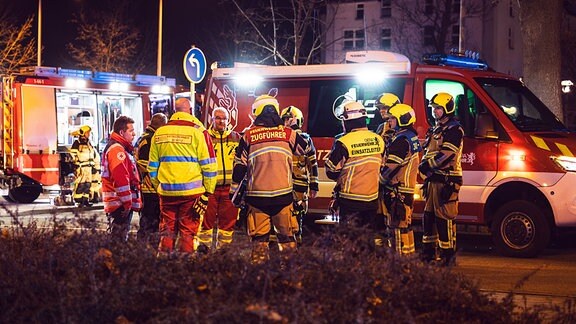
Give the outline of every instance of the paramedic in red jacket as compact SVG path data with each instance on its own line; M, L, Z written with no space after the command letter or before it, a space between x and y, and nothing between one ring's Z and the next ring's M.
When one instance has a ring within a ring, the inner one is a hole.
M132 154L134 149L132 143L135 137L134 124L134 120L126 116L121 116L113 123L113 131L110 136L110 139L102 155L102 194L104 205L104 209L107 215L109 222L109 229L113 237L123 240L127 240L133 212L141 210L140 185L139 175L136 162Z

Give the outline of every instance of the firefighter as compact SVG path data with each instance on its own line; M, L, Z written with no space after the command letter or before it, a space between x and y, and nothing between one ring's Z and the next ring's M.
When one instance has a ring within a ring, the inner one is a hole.
M419 155L421 148L417 133L413 126L416 120L415 111L407 104L395 104L389 111L388 128L393 131L390 142L387 146L384 161L380 174L381 196L385 207L386 224L392 231L392 246L400 255L407 255L415 252L414 234L411 227L411 222L417 173L417 166L420 160Z
M382 93L376 100L375 106L378 108L383 121L377 128L376 133L380 135L384 140L386 144L387 140L388 142L390 135L395 132L390 130L388 123L386 122L390 116L389 113L389 109L395 105L400 103L400 99L396 95L392 93Z
M340 223L345 225L366 226L375 227L378 199L379 175L384 149L384 143L381 137L368 130L366 123L367 111L360 102L350 101L344 104L343 116L344 135L336 139L332 148L327 157L325 164L327 177L336 181L337 203L339 210Z
M283 122L280 116L279 104L275 97L268 95L262 95L256 98L252 106L252 112L255 117L254 125L245 132L242 137L235 155L233 174L232 193L246 177L247 181L245 201L248 205L249 210L247 225L252 244L251 262L256 263L265 262L269 257L269 243L271 224L276 229L280 252L286 256L297 249L295 234L298 230L298 222L291 212L293 199L292 164L292 158L295 153L297 156L314 154L307 140L301 135L290 128L284 127Z
M302 234L303 218L306 214L308 209L308 198L315 198L319 189L318 180L318 165L315 154L315 149L311 150L314 154L302 156L293 156L293 166L292 170L293 184L293 191L294 199L292 208L292 212L298 219L299 229L296 235L297 243L302 244ZM301 127L303 126L304 118L301 110L294 106L290 106L282 110L281 116L284 121L284 126L291 128L302 136L308 141L311 148L314 148L313 141L309 134L302 131Z
M453 97L449 94L440 92L433 96L430 102L432 113L437 124L426 136L424 156L419 166L419 171L425 181L423 185L423 193L426 200L423 218L423 244L422 257L424 261L439 261L444 265L452 265L455 260L456 238L456 228L454 222L458 212L458 195L462 182L462 173L461 160L463 145L463 128L455 117L455 106ZM439 246L440 258L437 258L437 250Z
M77 137L71 147L70 152L72 156L75 167L75 172L76 178L73 191L73 198L79 207L87 207L91 206L95 196L99 196L99 192L95 193L92 189L94 179L96 182L95 189L97 189L99 177L95 176L99 175L100 165L100 157L97 151L90 142L91 127L87 125L83 125L77 130L71 133L71 135Z
M202 224L201 229L198 234L199 246L199 251L207 251L212 248L219 248L232 242L233 238L234 227L237 219L239 210L232 203L229 197L230 187L232 180L232 171L234 160L234 155L239 143L241 136L239 133L229 128L229 111L221 107L216 107L212 112L212 122L208 131L211 137L218 167L216 187L214 194L209 196L207 209ZM213 232L216 232L216 242L213 242Z
M147 241L153 244L158 242L152 242L153 235L157 234L159 227L160 215L159 198L155 187L152 183L149 174L147 170L149 159L150 146L152 138L158 128L166 124L168 120L166 115L162 113L156 113L151 117L150 125L146 127L144 134L137 140L136 144L135 155L136 159L141 181L141 188L143 205L140 213L139 228L137 234L139 240Z

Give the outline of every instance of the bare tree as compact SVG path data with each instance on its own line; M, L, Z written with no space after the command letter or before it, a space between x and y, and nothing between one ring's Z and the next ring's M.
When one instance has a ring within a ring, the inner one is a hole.
M240 28L231 34L235 42L240 48L240 54L250 52L255 55L252 59L260 63L269 61L275 65L289 65L308 64L319 61L319 56L323 38L322 32L326 30L324 25L332 22L321 19L320 15L326 8L326 0L291 0L287 1L267 0L244 2L240 0L232 0L234 5L247 28Z
M523 42L524 82L552 111L560 120L564 120L564 113L562 108L560 83L561 79L561 56L560 29L562 18L562 4L560 0L518 0L520 11L520 18Z
M129 21L124 14L124 6L110 11L93 11L89 16L83 11L72 20L78 27L78 34L74 43L68 43L67 47L72 57L78 64L81 67L87 68L93 71L102 71L126 73L137 73L143 67L134 62L139 43L140 35L139 31L127 23Z
M34 65L36 45L35 38L32 37L33 17L30 17L20 26L7 19L0 19L0 74L9 74L17 71L21 67L30 65Z
M453 40L453 28L459 27L460 21L460 1L452 0L434 0L430 1L418 0L412 1L396 0L394 5L400 13L399 17L394 20L395 39L395 43L400 51L412 59L416 60L420 59L425 52L431 52L446 53L451 48L458 47L458 43ZM463 3L463 11L468 18L481 14L482 10L482 1L467 1ZM425 46L413 46L414 42L423 42Z

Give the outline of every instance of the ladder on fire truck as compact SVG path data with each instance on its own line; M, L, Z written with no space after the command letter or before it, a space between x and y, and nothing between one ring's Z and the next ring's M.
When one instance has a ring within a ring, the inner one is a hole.
M14 99L12 84L13 82L13 77L2 77L2 145L0 148L0 153L2 157L0 161L0 170L14 167L13 162L14 149L13 146L13 121Z

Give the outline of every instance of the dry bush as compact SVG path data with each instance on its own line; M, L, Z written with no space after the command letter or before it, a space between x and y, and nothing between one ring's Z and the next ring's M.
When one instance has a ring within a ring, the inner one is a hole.
M290 258L275 252L267 264L253 265L248 262L249 246L245 236L239 235L233 245L204 256L157 258L154 249L134 240L124 243L111 241L106 234L93 229L71 232L56 224L51 230L41 230L33 223L5 231L0 239L0 322L89 323L133 322L266 323L271 322L294 323L379 323L383 322L406 323L508 323L543 322L541 313L551 309L525 309L523 313L512 312L515 308L510 298L500 302L491 300L471 281L447 269L424 264L415 258L399 257L389 251L375 248L364 230L336 230L322 234ZM574 323L574 308L572 304L555 310L554 323Z

